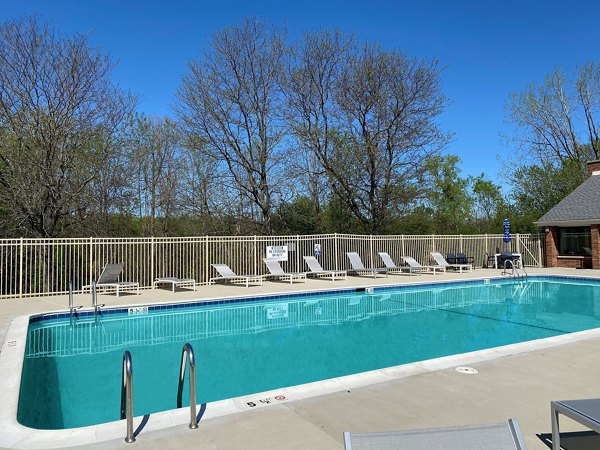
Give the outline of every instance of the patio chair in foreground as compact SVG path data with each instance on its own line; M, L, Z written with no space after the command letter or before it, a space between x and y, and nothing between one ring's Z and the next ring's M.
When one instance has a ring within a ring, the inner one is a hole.
M119 281L118 279L123 270L123 263L110 263L105 265L96 283L96 288L114 288L116 291L116 296L119 297L121 290L129 288L136 288L136 294L139 294L139 282L129 282ZM91 291L92 287L92 284L82 286L82 292L89 288Z
M344 432L344 442L346 450L432 450L527 450L516 419L511 419L501 423L464 426L457 427L386 432L364 433Z
M370 273L375 278L378 273L384 273L387 278L388 276L388 267L378 268L367 268L365 267L359 254L355 252L346 252L347 255L350 261L352 268L351 273L358 273L356 274L365 273Z
M560 450L559 413L564 415L600 434L600 398L592 399L570 400L562 401L551 401L551 408L552 434L552 450Z
M209 280L209 284L222 280L226 282L229 281L244 281L247 288L251 282L254 283L258 282L262 287L263 281L263 276L259 275L239 275L235 274L229 266L225 264L212 264L210 265L216 269L220 276L211 278Z
M458 269L461 274L463 269L471 271L473 270L472 264L468 264L450 263L445 259L441 253L437 252L429 252L438 265L448 268Z
M302 281L306 282L306 272L297 273L285 272L280 265L278 260L273 258L263 258L263 260L267 266L270 273L264 277L276 277L283 280L289 280L290 284L292 284L294 280Z
M177 286L187 286L191 285L194 291L196 291L196 283L195 279L188 278L168 277L157 277L154 282L154 289L160 284L171 284L173 294Z
M319 277L331 277L334 282L337 274L338 279L343 276L347 280L347 272L344 270L324 270L321 266L317 259L313 256L304 256L303 258L311 271L307 273Z
M398 273L403 274L401 273L407 272L410 276L414 273L421 274L421 269L416 269L409 266L397 266L390 256L387 252L377 252L383 261L385 266L388 270L388 273Z
M402 258L408 265L414 269L419 269L423 273L431 272L435 275L437 270L438 271L446 272L446 267L438 265L422 265L413 258L408 256L403 256Z

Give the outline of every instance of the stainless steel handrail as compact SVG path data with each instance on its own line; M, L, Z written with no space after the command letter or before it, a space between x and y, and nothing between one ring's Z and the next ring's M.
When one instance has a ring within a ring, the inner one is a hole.
M183 346L182 352L177 399L177 408L182 408L182 401L183 385L185 377L186 367L186 362L189 363L190 368L189 375L189 386L190 394L189 392L190 404L190 420L189 429L197 429L198 427L196 412L196 388L195 365L195 361L194 352L191 344L187 343Z
M105 306L105 304L102 304L98 305L97 296L97 294L96 281L92 281L92 305L94 309L94 314L97 315L100 308Z
M77 309L81 308L81 306L74 306L74 301L73 284L71 280L69 280L69 308L70 316L72 319L74 314Z
M133 427L133 384L132 363L131 356L129 351L125 351L123 355L122 378L121 403L121 409L120 414L121 420L126 418L127 424L127 433L125 438L125 442L130 443L135 442Z

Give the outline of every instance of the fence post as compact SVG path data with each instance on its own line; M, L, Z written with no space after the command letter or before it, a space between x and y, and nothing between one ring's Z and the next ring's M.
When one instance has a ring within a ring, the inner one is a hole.
M335 253L335 270L339 270L338 265L338 235L336 232L334 235Z
M521 253L521 248L520 235L518 232L516 235L516 251L517 253Z
M19 259L19 298L23 298L23 239L21 236L20 240Z
M205 280L208 285L209 283L210 278L209 269L209 237L207 234L205 237Z
M370 267L375 267L374 263L373 252L373 236L371 233L370 238Z
M91 286L91 284L93 280L93 237L90 237L89 244L89 282Z
M258 259L257 250L257 237L258 236L254 235L253 246L253 253L254 251L253 260L253 274L257 274L257 257Z
M300 268L300 244L299 246L300 241L300 237L297 233L296 238L296 246L295 250L296 258L296 267L295 271L298 272L302 272L302 270Z
M459 242L460 252L462 253L464 252L463 243L463 236L461 233L459 236Z
M401 237L401 245L402 255L400 256L404 256L406 255L405 250L404 234L402 234Z
M542 239L542 235L538 233L537 239L538 251L538 267L541 268L543 267L542 254L542 248L541 243Z
M151 265L150 274L150 286L154 287L155 271L155 247L154 236L151 236L150 245L151 243L151 248L150 267ZM172 254L171 257L172 259Z

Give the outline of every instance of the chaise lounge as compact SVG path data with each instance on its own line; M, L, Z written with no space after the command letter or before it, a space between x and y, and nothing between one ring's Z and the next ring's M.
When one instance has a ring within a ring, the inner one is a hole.
M119 297L120 293L123 289L136 288L136 294L139 294L139 282L131 282L119 281L118 279L123 270L124 263L110 263L105 265L96 283L96 288L114 288L116 291L116 296ZM92 289L93 283L81 287L83 292L87 289Z
M167 277L159 277L154 280L153 287L156 288L160 284L171 284L172 292L175 292L176 287L181 286L189 286L193 287L193 290L196 291L196 280L189 278Z
M259 275L239 275L235 274L229 266L225 264L210 264L219 273L219 277L214 277L209 279L209 284L212 284L218 281L224 280L225 282L230 281L234 282L237 281L244 281L247 288L250 283L259 283L262 287L263 281L263 276Z
M300 272L296 273L286 272L283 269L280 265L278 260L273 258L263 258L263 260L267 266L270 273L264 276L267 277L275 277L279 279L285 280L289 280L291 285L295 280L302 281L306 282L306 272Z
M403 256L402 258L412 269L416 270L420 270L420 273L432 273L435 275L437 270L438 271L446 272L446 267L438 265L422 265L413 258L408 256Z
M526 450L524 441L516 419L510 419L500 423L429 429L384 432L362 433L344 432L344 438L345 450L486 450Z
M303 258L310 270L307 274L314 275L317 277L331 277L333 282L335 280L337 275L339 280L342 277L347 280L347 272L344 270L324 270L318 261L314 256L304 256Z
M359 254L355 252L346 252L347 255L350 261L352 268L351 273L361 274L362 273L370 273L375 279L378 273L384 273L387 278L388 276L388 267L378 268L367 268L365 267Z
M435 261L439 266L443 266L447 268L458 269L461 274L463 270L473 271L473 265L466 263L450 263L445 259L441 253L437 252L429 252Z
M407 272L410 276L414 273L421 274L421 270L413 268L409 266L399 266L395 264L395 263L387 252L377 252L383 261L385 266L388 270L388 273L392 273L401 274Z

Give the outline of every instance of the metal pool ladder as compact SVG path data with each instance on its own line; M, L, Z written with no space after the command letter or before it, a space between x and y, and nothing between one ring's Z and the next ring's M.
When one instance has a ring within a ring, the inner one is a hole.
M504 261L503 270L502 274L509 274L507 268L507 264L510 263L511 270L511 274L510 274L513 278L528 277L528 275L522 263L518 260L514 261L508 259ZM517 264L514 263L517 262Z
M189 363L189 388L190 410L190 418L189 429L197 429L198 427L196 412L196 388L195 365L195 360L193 347L187 342L183 347L182 352L180 370L177 399L177 408L182 408L182 402L183 384L184 382L187 363Z
M122 378L121 403L121 408L120 417L127 420L127 433L125 438L125 442L130 443L135 442L133 426L133 391L132 368L132 363L130 351L125 351L123 355Z

